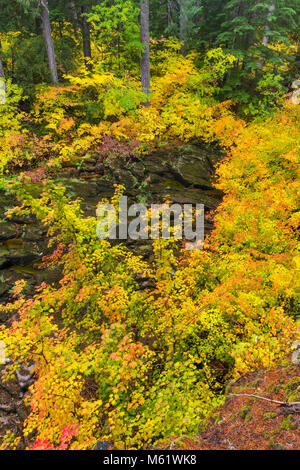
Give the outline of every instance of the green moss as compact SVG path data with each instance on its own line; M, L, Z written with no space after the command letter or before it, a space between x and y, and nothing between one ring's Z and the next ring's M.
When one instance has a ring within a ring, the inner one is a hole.
M266 412L265 414L264 412L263 419L264 420L272 419L276 417L277 417L277 413L273 412Z
M268 386L266 390L268 393L272 393L277 394L282 390L282 387L280 385L274 384L272 384Z
M291 402L294 401L300 401L300 378L299 376L295 376L291 381L287 383L285 387L287 394L287 401Z
M288 415L283 418L280 426L280 430L293 430L297 429L297 424L292 422L292 415Z
M247 404L248 405L244 405L241 410L240 410L238 414L243 420L247 422L251 420L252 419L252 415L250 413L251 409L251 405Z

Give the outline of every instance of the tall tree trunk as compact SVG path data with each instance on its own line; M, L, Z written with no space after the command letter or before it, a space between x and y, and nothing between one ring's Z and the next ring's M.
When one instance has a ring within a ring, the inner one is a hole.
M48 0L41 0L42 12L42 19L45 37L47 51L49 64L52 80L54 83L58 83L58 79L55 55L52 37L49 17Z
M3 65L1 57L1 52L2 48L1 41L0 42L0 104L5 104L6 100L6 90L5 77Z
M183 43L181 47L181 51L180 51L182 55L186 55L187 50L188 30L188 21L187 14L186 1L184 0L180 0L179 4L180 6L180 39Z
M149 0L141 0L140 14L141 30L141 41L144 48L141 55L141 77L142 89L147 96L146 106L149 106L150 86L150 59L149 36Z
M78 34L77 35L78 24L78 17L76 7L74 1L70 1L69 3L69 7L71 15L71 23L72 23L75 37L77 40Z
M244 14L244 0L240 0L240 2L238 3L234 9L233 14L234 17L239 18L243 16ZM231 46L231 49L234 49L235 44L237 40L237 33L234 33ZM242 47L242 39L240 39L240 47Z
M269 37L266 33L271 30L268 24L266 24L264 28L264 35L262 41L262 45L266 47L267 46L269 41ZM269 22L270 18L274 12L275 10L275 5L273 2L270 7L268 13L267 19L267 23ZM259 71L261 72L263 68L264 63L264 59L262 58L259 62Z
M87 17L85 16L89 11L89 10L88 6L85 6L81 7L81 25L83 44L83 51L85 63L85 65L88 71L92 71L92 65L90 61L92 57L91 52L90 30L90 28L89 24L87 21Z
M197 12L195 16L195 22L199 27L201 19L200 15L201 11L201 2L200 0L196 0L195 3L196 8Z
M171 0L167 0L166 2L167 18L167 27L169 31L172 25L172 5Z
M265 46L267 46L269 41L269 36L265 33L270 30L270 28L267 24L264 28L265 34L263 37L262 44ZM268 22L272 14L275 10L275 4L272 4L269 9L268 18Z
M36 34L37 36L41 36L42 34L42 19L38 16L36 16L35 21L35 26Z

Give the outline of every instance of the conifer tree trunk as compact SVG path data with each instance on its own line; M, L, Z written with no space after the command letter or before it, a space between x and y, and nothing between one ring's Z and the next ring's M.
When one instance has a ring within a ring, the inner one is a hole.
M42 20L38 15L35 19L35 27L36 35L38 36L42 36L42 31L43 33L42 26Z
M69 7L71 15L71 24L72 22L75 38L79 37L78 36L77 32L78 24L78 17L76 7L74 1L70 1L69 3Z
M167 28L169 29L171 27L172 23L172 5L171 0L167 0L166 4L167 16Z
M90 28L87 18L85 15L89 12L88 6L84 6L82 7L81 8L81 27L82 33L83 47L83 51L85 63L85 65L88 71L92 71L92 65L90 61L92 57L91 52Z
M149 105L150 85L150 59L149 36L149 0L141 0L140 16L141 28L141 41L144 47L141 56L141 74L142 90L147 94L147 100L144 104L147 106Z
M270 28L268 24L266 24L264 28L264 35L262 41L263 46L267 46L269 41L269 37L266 33L270 30ZM269 22L270 17L275 10L275 5L274 3L270 6L267 19L267 23ZM259 62L259 71L261 72L263 68L264 61L263 57Z
M187 48L188 30L187 10L186 1L184 0L180 0L180 39L183 43L182 47L181 48L181 53L182 55L186 55Z
M265 33L270 30L270 28L267 24L264 28L265 34L263 37L263 38L262 42L264 46L268 46L267 45L269 41L269 36ZM268 21L270 17L275 10L275 6L276 5L272 4L269 9L268 19Z
M0 104L5 104L6 100L6 87L4 70L2 61L1 56L1 52L2 48L1 41L0 42Z
M41 0L42 12L42 19L44 31L47 52L49 64L52 80L54 83L58 83L58 79L55 55L52 37L49 17L48 0Z

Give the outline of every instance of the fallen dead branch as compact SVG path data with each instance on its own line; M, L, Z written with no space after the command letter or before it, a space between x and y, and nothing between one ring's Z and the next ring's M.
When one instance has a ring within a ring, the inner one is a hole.
M278 404L278 405L283 406L290 406L288 407L296 406L300 406L300 402L287 402L270 399L268 398L253 394L240 394L232 393L230 394L231 396L246 397L255 398Z

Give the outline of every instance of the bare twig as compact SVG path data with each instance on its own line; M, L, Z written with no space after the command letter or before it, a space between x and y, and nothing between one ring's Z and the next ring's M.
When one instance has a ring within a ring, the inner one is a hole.
M263 400L281 405L282 406L300 406L300 402L284 402L282 401L274 400L256 395L252 394L240 394L232 393L229 395L234 396L241 396L253 398L257 398Z

